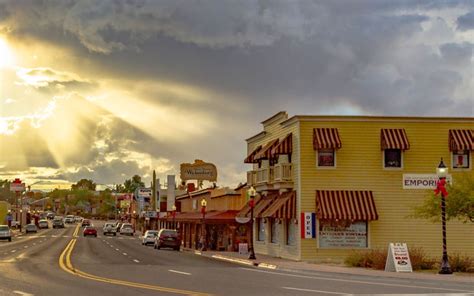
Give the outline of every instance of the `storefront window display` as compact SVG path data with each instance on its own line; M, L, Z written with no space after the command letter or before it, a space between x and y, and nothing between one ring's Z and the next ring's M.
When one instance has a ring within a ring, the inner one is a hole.
M259 218L261 219L258 219L258 224L257 222L258 230L258 235L257 237L258 241L265 241L266 234L265 230L265 226L266 226L265 222L263 218Z
M271 242L274 243L278 243L279 241L279 231L280 225L277 219L271 219Z
M319 220L319 231L318 235L319 239L319 248L348 248L355 249L359 248L362 249L368 247L368 238L367 221L359 221L341 220L337 221L333 220Z
M296 237L298 229L297 230L297 225L293 219L289 220L287 220L286 223L287 237L286 235L287 241L287 245L293 246L296 245Z

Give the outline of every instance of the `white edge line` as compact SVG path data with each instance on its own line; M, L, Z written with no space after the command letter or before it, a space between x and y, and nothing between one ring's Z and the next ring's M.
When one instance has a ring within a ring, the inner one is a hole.
M184 272L180 271L172 270L171 269L167 271L180 274L187 275L191 275L191 273Z
M136 259L132 260L137 263L141 262L140 261Z
M350 294L342 293L319 290L305 289L300 288L286 287L282 287L283 289L299 291L309 292L320 293L328 294L343 295L352 295Z

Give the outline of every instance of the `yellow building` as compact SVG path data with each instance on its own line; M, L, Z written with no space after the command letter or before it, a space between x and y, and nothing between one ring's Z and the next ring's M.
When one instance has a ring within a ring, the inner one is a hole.
M474 118L396 117L366 116L294 116L289 119L286 112L279 113L262 122L263 131L247 140L248 152L245 162L253 165L252 170L247 172L247 183L258 191L255 209L254 237L256 253L267 254L289 259L315 261L341 260L352 250L387 248L390 242L405 242L409 247L421 247L432 257L442 257L442 224L412 218L414 207L422 204L428 191L433 189L436 183L436 169L442 157L454 182L460 174L473 174L472 161ZM447 244L449 253L459 253L474 256L474 224L457 221L447 221Z

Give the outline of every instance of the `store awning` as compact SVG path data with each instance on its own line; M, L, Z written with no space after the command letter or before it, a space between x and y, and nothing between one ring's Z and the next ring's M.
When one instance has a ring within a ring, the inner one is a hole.
M268 208L273 201L275 196L276 195L269 195L260 199L258 203L257 202L254 208L254 217L261 218L262 216L261 214Z
M313 131L313 146L314 150L325 149L339 149L343 146L339 136L338 129L336 128L314 128Z
M226 222L224 221L230 222L234 222L236 216L239 211L233 210L229 210L225 211L212 211L206 212L205 218L206 222ZM176 213L174 219L171 213L164 217L160 218L160 220L170 221L183 222L193 222L197 223L202 222L203 216L201 212L180 212L182 213Z
M279 140L278 138L273 140L272 140L269 142L256 154L254 159L256 160L265 159L270 159L271 157L271 150L278 144Z
M468 150L473 151L474 149L474 130L449 130L449 143L450 151L459 151Z
M250 211L251 209L249 205L249 202L247 202L243 208L238 212L236 216L239 217L250 217ZM257 196L254 201L256 205L259 202L260 198L261 197Z
M273 148L271 152L272 156L275 156L281 154L291 154L292 152L292 133L289 133L288 135Z
M381 149L383 150L388 149L392 149L409 150L410 146L407 135L405 131L405 129L381 129Z
M378 220L378 216L372 192L370 191L351 191L341 190L337 191L317 190L316 193L316 201L317 215L318 219L331 220L348 220L363 221Z
M244 163L254 163L258 161L255 161L255 156L262 148L262 146L260 145L255 149L244 159Z
M277 198L273 202L261 215L263 217L275 218L284 219L296 219L296 191L288 192L282 194Z

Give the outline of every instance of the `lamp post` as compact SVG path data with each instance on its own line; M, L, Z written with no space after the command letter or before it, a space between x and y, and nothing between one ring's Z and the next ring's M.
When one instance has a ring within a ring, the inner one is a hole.
M206 238L205 227L206 227L205 223L205 219L206 209L207 203L205 199L202 199L201 202L202 221L201 237L201 241L202 245L201 251L206 251Z
M255 201L256 191L252 185L248 191L249 197L250 197L249 201L249 205L251 210L251 215L250 219L251 223L250 232L250 238L249 255L249 259L255 260L256 258L254 250L254 246L253 242L254 238L253 239L254 217L254 211Z
M176 211L176 207L174 204L172 207L172 222L174 229L176 229L175 222Z
M453 274L449 264L447 251L446 234L446 205L445 200L447 193L445 188L446 180L448 169L444 163L442 157L441 160L436 171L437 171L437 175L439 179L436 190L435 189L435 194L441 193L441 205L442 227L443 253L442 257L441 268L438 274Z
M21 209L19 210L20 214L20 219L19 223L20 233L22 230L22 214L23 210Z

